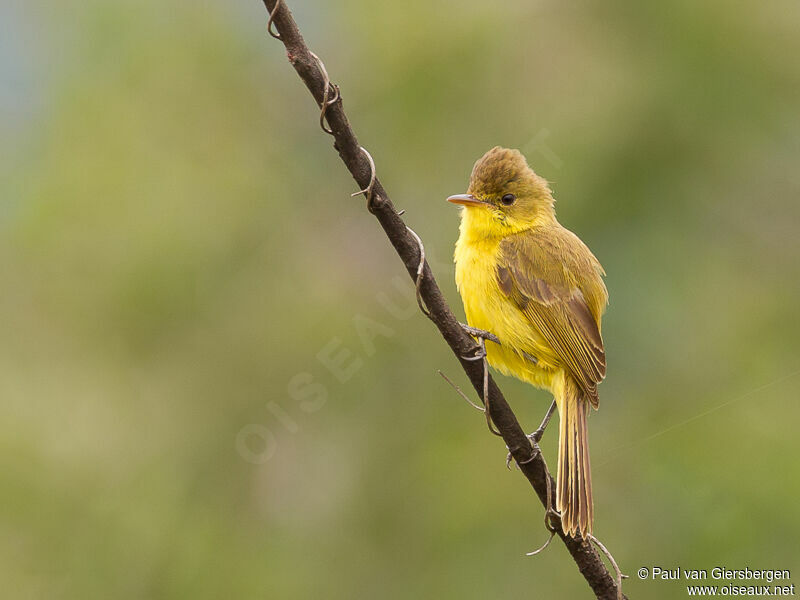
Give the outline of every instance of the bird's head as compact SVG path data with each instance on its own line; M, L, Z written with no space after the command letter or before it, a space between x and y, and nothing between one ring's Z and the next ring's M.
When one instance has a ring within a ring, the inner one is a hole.
M466 194L450 196L447 201L466 207L462 214L462 222L471 229L483 236L504 236L548 222L554 218L552 194L547 181L535 174L519 151L498 146L491 149L475 163Z

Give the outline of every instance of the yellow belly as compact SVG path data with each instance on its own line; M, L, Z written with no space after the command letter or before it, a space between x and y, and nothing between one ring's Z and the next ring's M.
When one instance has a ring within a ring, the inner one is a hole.
M561 367L557 357L521 310L500 290L496 277L496 254L498 250L498 243L488 240L466 242L460 238L456 246L456 283L462 298L468 325L491 332L501 340L502 346L487 340L486 345L488 362L504 374L511 375L541 388L552 389L554 378ZM538 362L534 363L524 356L523 352L536 357Z

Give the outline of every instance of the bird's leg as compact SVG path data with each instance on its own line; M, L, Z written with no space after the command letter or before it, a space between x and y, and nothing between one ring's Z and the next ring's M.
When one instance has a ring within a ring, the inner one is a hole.
M541 439L547 426L549 423L556 408L556 404L555 400L553 400L543 420L538 428L532 433L527 436L534 444L539 442Z
M459 324L464 331L469 335L477 339L483 339L491 341L502 346L500 339L495 335L488 331L473 327L459 322ZM534 356L523 351L521 351L522 356L527 360L534 364L538 364L538 359Z
M543 420L537 430L527 436L534 451L531 457L522 462L521 464L526 464L534 460L541 452L541 450L538 444L542 437L546 428L549 423L556 408L556 402L553 400ZM510 468L510 464L513 458L511 453L509 452L506 458L506 464L507 468Z
M492 425L490 414L488 394L488 372L487 353L485 345L485 339L502 346L501 342L497 336L488 331L473 327L459 322L462 329L469 335L478 340L479 347L475 355L470 357L461 357L468 361L482 360L484 368L483 395L483 402L489 430L496 435L500 435ZM530 462L535 458L540 451L537 443L543 434L544 429L549 421L555 406L555 402L551 406L543 422L534 434L528 436L534 449L532 457L524 462ZM537 358L523 351L522 352L524 358L534 364L538 363ZM510 451L506 460L507 467L509 466L512 458Z
M491 332L472 327L463 323L459 323L462 329L469 335L477 339L483 339L491 341L500 344L500 340L493 334Z

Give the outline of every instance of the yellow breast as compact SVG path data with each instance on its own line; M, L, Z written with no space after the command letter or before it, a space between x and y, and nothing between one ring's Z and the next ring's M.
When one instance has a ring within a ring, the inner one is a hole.
M502 347L490 341L486 341L487 357L490 364L505 374L509 374L540 387L550 389L553 376L558 368L558 360L526 316L500 289L496 277L497 255L501 238L483 238L470 236L462 222L462 231L455 249L456 283L463 302L467 321L470 326L491 332L501 340ZM538 364L533 364L523 353L538 357Z

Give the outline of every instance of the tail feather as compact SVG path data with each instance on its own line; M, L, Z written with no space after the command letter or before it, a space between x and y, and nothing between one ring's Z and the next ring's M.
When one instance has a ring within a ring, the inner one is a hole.
M590 404L578 387L569 377L565 377L563 392L558 400L560 418L559 441L559 456L557 478L557 507L561 514L562 526L566 534L573 536L578 535L582 537L592 532L593 512L592 486L588 439L587 417Z

